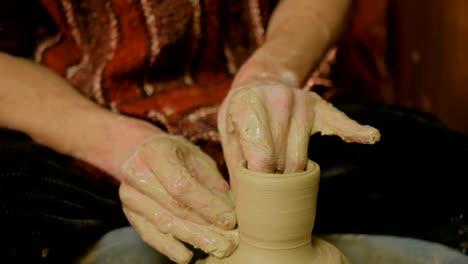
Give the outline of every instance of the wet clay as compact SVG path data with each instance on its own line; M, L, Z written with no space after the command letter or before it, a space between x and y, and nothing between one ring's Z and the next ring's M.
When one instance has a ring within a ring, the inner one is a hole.
M251 263L262 264L315 264L350 264L347 260L335 246L323 240L310 236L314 225L320 174L319 166L314 161L309 161L304 172L289 174L275 174L257 173L241 167L234 172L237 185L236 206L240 236L240 244L236 251L229 257L221 259L211 256L196 263L200 264L247 264Z

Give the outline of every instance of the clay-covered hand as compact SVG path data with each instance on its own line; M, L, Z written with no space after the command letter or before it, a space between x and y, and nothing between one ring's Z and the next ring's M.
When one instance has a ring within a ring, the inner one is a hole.
M261 172L293 173L304 170L308 159L308 143L311 135L318 132L325 135L337 135L347 142L353 142L371 144L379 140L380 134L378 130L369 126L363 126L354 121L313 92L304 91L295 87L291 87L280 82L257 81L248 83L238 87L234 86L223 103L218 115L218 126L220 131L224 154L229 168L235 168L240 162L247 161L247 165L250 170ZM235 190L235 182L231 181L232 186Z
M187 140L179 136L172 136L162 133L151 138L139 146L133 154L123 165L123 176L119 192L124 211L129 221L141 236L144 241L177 263L188 263L191 259L193 254L180 241L186 242L209 253L218 257L223 257L232 253L238 243L238 235L236 230L230 230L235 226L236 220L232 204L227 193L229 186L220 174L214 161L200 149Z

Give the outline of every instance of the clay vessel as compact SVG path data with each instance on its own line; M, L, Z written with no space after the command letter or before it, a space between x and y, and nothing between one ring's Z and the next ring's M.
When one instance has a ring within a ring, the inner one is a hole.
M251 264L305 264L336 264L349 263L336 247L325 241L311 235L314 224L320 175L320 168L315 162L309 161L305 172L290 174L275 174L257 173L241 167L236 171L234 176L237 183L236 210L240 235L240 244L236 251L229 257L221 259L211 256L196 263L201 264Z

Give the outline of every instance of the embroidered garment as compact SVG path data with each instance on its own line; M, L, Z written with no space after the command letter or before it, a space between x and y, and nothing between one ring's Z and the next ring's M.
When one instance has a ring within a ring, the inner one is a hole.
M49 22L37 19L28 23L11 15L12 21L7 23L4 15L0 20L0 26L4 23L9 24L12 33L26 32L23 38L17 37L15 42L0 41L0 49L20 54L16 49L17 43L35 43L33 59L58 73L89 98L115 112L148 120L173 134L180 134L199 145L222 165L223 161L217 129L217 113L219 106L229 89L234 75L243 62L262 44L267 23L277 1L273 0L82 0L40 0L42 10L38 6L26 8L15 1L2 2L6 10L20 10L19 14L36 18L42 12ZM310 89L312 85L324 85L320 74L314 73L306 88ZM329 67L326 62L320 68L327 72ZM334 51L326 58L333 61ZM17 30L19 25L24 25L23 30Z
M92 99L116 112L149 120L159 125L171 133L183 135L195 142L202 140L219 141L216 126L216 115L219 105L229 89L232 78L238 68L244 61L262 42L266 24L274 4L266 0L221 1L217 0L97 0L42 0L43 5L59 27L58 33L44 40L38 45L35 55L36 61L44 64L66 78L75 87Z

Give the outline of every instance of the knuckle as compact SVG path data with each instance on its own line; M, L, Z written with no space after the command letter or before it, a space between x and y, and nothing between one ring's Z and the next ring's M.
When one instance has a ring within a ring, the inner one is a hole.
M183 219L184 220L190 219L189 218L190 211L189 208L183 207L178 208L180 209L180 210L178 214L179 218Z
M173 217L166 213L165 213L157 216L156 220L159 231L165 234L170 233L171 233L174 225L174 217Z
M273 96L272 100L273 105L279 109L291 109L293 106L295 102L295 96L293 92L289 89L278 89L278 91L274 93L271 93L271 96Z
M175 160L179 161L183 161L185 159L186 155L186 151L183 147L178 145L174 145L172 151L173 156Z
M129 187L125 184L121 184L119 188L119 196L120 200L124 203L129 199Z
M249 97L253 94L255 94L254 88L250 87L242 87L233 91L232 95L231 96L231 101L235 102L240 100L243 101L245 97Z
M238 107L240 107L248 105L258 105L260 100L260 96L257 90L259 90L251 87L243 87L235 90L233 92L230 99L230 106L228 110L230 112L237 112L233 110L237 110L241 108Z
M193 184L183 176L179 175L175 176L171 183L168 186L168 192L172 195L177 198L180 198L184 196L192 190L193 186Z
M187 209L183 204L174 199L170 199L168 203L168 207L171 208L173 208L177 210L181 210L183 213Z
M148 158L154 159L163 158L158 154L162 153L166 153L170 151L170 150L174 148L175 143L170 136L158 136L156 137L155 137L149 142L142 147L139 151L143 157Z

